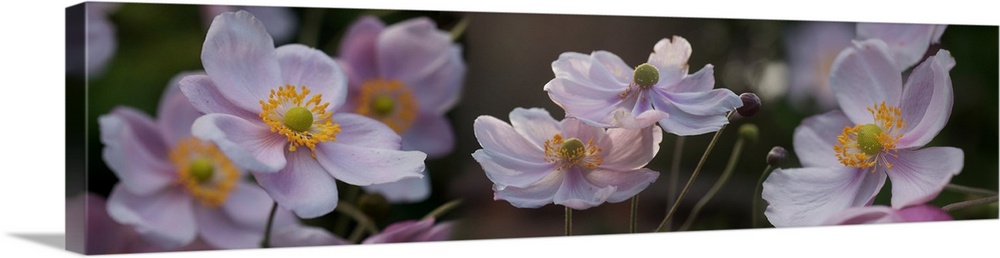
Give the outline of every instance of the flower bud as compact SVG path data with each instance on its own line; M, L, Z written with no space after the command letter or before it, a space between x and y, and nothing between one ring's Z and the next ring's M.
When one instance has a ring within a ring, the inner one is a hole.
M779 146L774 146L769 152L766 158L766 163L773 167L776 167L787 158L787 152L784 148Z
M744 124L739 127L738 131L741 138L752 143L757 141L759 135L759 131L758 127L754 124Z
M751 117L755 115L759 111L761 103L760 99L756 94L747 92L749 93L743 93L739 96L743 104L742 107L738 108L737 109L738 114L743 117Z

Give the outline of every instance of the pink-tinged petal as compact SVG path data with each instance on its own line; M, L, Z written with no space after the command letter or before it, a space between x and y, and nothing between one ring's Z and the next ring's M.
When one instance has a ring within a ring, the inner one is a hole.
M361 244L391 243L436 241L447 240L450 238L451 223L443 223L435 225L435 219L429 218L418 221L414 220L398 222L388 226L385 230L364 240Z
M603 203L617 190L617 186L613 185L599 186L590 181L584 176L582 171L577 170L577 168L571 168L570 170L563 173L564 177L561 185L553 198L553 203L557 205L561 205L578 210L585 210L599 205ZM598 176L601 178L607 178L607 176Z
M119 223L132 226L138 234L148 241L162 248L175 248L185 245L194 241L197 231L196 220L192 209L194 204L190 196L182 188L167 188L145 195L136 195L119 184L114 187L107 203L107 211L109 216Z
M645 189L658 178L659 173L650 169L642 168L630 171L623 171L605 170L599 167L598 169L583 173L586 180L598 187L604 188L612 185L616 190L607 197L607 202L616 203L627 200Z
M892 52L894 62L898 67L900 72L904 71L920 61L924 55L935 36L939 39L941 35L937 33L935 25L910 24L869 23L857 23L857 33L860 39L878 39L884 41Z
M578 82L570 79L557 77L551 80L544 86L544 90L549 94L550 99L566 111L567 116L575 117L595 126L610 127L612 118L612 111L618 108L623 108L630 113L634 106L627 106L620 94L624 92L625 86L617 89L612 89L596 85L589 82Z
M336 135L338 139L334 142L341 144L364 147L386 149L400 149L402 138L385 124L364 116L351 113L339 112L332 116L333 122L339 125L341 132Z
M534 143L525 138L525 136L514 130L512 126L492 116L479 116L474 122L474 133L480 145L485 150L492 155L499 154L530 163L535 163L543 161L544 151L540 144Z
M283 7L259 6L247 6L242 8L251 13L263 23L267 31L273 38L275 42L286 42L292 39L298 26L297 22L297 18L291 8Z
M762 198L769 203L765 213L770 222L777 227L811 226L820 225L828 218L839 213L848 208L869 205L885 182L886 177L885 173L869 173L865 171L847 167L825 168L808 167L792 169L776 169L768 177L763 184Z
M101 142L105 145L101 155L105 162L129 191L143 195L162 190L176 178L175 168L167 160L167 148L160 135L157 127L150 118L136 110L125 107L114 108L110 114L102 116L98 119L101 136Z
M889 50L883 41L876 40L860 41L853 42L853 46L842 51L835 60L831 69L830 86L841 108L854 124L865 124L872 123L874 119L867 108L884 102L889 106L899 106L902 89L902 78L891 58Z
M849 208L831 217L824 222L823 225L841 225L864 224L873 224L898 222L900 218L899 217L896 210L886 206L866 206Z
M636 110L630 111L622 108L618 108L611 112L609 126L612 127L617 127L629 129L639 129L649 127L656 123L669 117L669 114L660 110L650 109L637 114ZM605 126L600 124L594 124L594 126Z
M943 35L943 34L947 27L947 25L933 25L933 33L931 39L931 43L940 43L940 40Z
M392 25L383 30L376 42L376 64L383 77L401 80L405 82L416 81L434 72L451 59L450 54L452 43L450 34L437 29L433 21L425 17L419 17L400 22Z
M953 220L951 216L942 210L934 206L928 205L921 205L917 206L913 206L901 209L897 214L903 221L908 222L942 221Z
M914 150L899 150L896 157L887 154L886 158L893 167L886 172L892 183L892 196L891 203L894 208L905 207L925 203L935 198L950 181L952 177L960 173L964 163L964 153L961 149L950 147L929 147L924 149Z
M179 84L182 78L191 75L197 75L206 76L200 72L183 72L173 77L161 96L157 111L157 124L164 137L165 142L169 145L172 146L182 139L190 137L191 133L191 124L203 114L196 109L181 91Z
M819 115L817 115L804 119L794 132L793 137L794 150L800 161L803 167L834 167L843 166L838 160L833 148L837 143L837 136L841 135L845 127L850 127L854 126L841 110L835 110Z
M429 158L437 158L445 156L451 153L455 147L455 135L449 120L445 117L440 115L420 114L417 118L415 123L402 134L401 150L415 150L423 152L427 154Z
M509 118L513 129L530 143L540 149L544 149L544 144L546 140L551 140L555 135L560 133L561 123L554 119L547 110L540 108L532 108L528 109L517 107L509 113Z
M603 162L601 168L619 171L624 171L635 170L645 166L653 159L658 152L660 144L662 140L662 131L657 125L642 129L629 129L613 128L607 130L608 145L600 145L604 149L601 153Z
M691 44L684 38L677 36L673 36L672 40L664 38L659 41L654 45L654 49L648 58L648 62L656 67L659 73L659 80L658 85L670 85L675 84L687 75L688 69L688 60L692 52Z
M286 161L284 153L287 140L284 136L273 132L261 123L252 122L236 116L216 113L205 115L196 120L192 127L193 135L203 140L214 142L227 157L240 168L256 172L269 173L275 172L286 166Z
M654 86L659 90L666 92L678 93L691 92L703 92L712 90L715 84L714 73L714 65L709 64L694 74L684 76L681 80L674 84L658 84Z
M586 143L592 140L596 144L600 144L600 146L607 146L605 128L590 126L577 119L569 117L562 120L559 125L563 138L563 139L576 138Z
M940 50L936 55L928 59L913 70L904 88L902 102L899 108L902 110L902 117L906 125L900 133L903 135L898 144L898 148L919 147L929 143L940 131L946 125L951 113L953 104L953 90L949 71L955 65L955 61L947 50Z
M338 52L340 61L344 63L343 68L349 78L351 87L360 87L364 80L375 78L379 76L376 63L376 50L375 46L379 35L385 26L378 18L371 16L365 16L352 24L343 37Z
M424 201L430 196L431 184L427 171L425 171L425 176L422 178L409 178L400 180L396 182L381 184L375 184L363 187L366 192L372 192L377 193L385 197L390 203L412 203Z
M531 185L524 187L504 187L496 185L493 186L494 192L494 200L506 200L513 206L519 208L538 208L550 203L553 203L553 199L563 182L565 172L559 171L555 171L544 175L546 176Z
M632 82L632 78L634 74L633 68L629 66L618 56L612 53L605 51L595 51L590 54L591 64L586 78L591 82L598 85L605 85L613 87L618 86L627 85ZM555 62L552 67L555 68Z
M550 174L555 169L555 165L540 159L533 162L521 160L503 153L489 151L484 149L479 149L472 154L473 158L481 165L487 176L498 188L503 189L504 187L511 186L523 188L535 183Z
M274 247L291 247L312 246L343 245L350 244L350 242L335 235L321 228L308 226L301 224L290 211L279 207L275 215L270 241L270 245Z
M429 74L425 76L413 78L404 82L409 86L413 93L419 106L419 110L423 113L444 114L454 106L459 100L466 72L466 65L461 56L462 50L460 46L452 44L447 53L447 60Z
M224 97L220 90L208 75L192 75L181 78L180 85L180 89L194 108L204 114L219 113L228 114L240 117L247 120L260 119L257 113L245 110L237 106ZM257 112L262 111L258 106Z
M659 121L661 127L668 132L683 136L704 134L717 131L729 122L726 115L737 108L742 106L742 102L737 95L728 89L721 88L703 92L673 93L658 91L653 94L653 105L656 109L668 113L669 117Z
M218 87L218 91L231 102L245 110L252 112L260 109L259 101L266 99L270 90L283 85L278 59L272 38L267 32L262 23L251 14L245 11L240 11L233 13L225 13L218 16L214 19L207 33L201 56L202 63L207 73Z
M299 44L292 44L282 46L276 49L277 57L281 69L282 83L298 87L305 86L309 88L312 95L321 94L323 102L330 104L326 111L333 111L343 105L347 95L346 76L334 60L321 51Z
M264 233L270 210L274 202L265 190L252 183L240 181L231 191L221 207L198 206L195 210L199 226L199 234L202 240L215 247L228 249L257 247L263 239Z
M311 155L307 148L286 153L289 163L285 168L275 173L253 173L254 178L281 207L292 211L301 218L313 218L327 214L335 209L338 201L338 193L335 180L325 170Z
M426 154L418 151L404 151L389 149L373 148L342 144L334 142L319 143L315 151L316 159L325 170L336 179L349 184L361 186L393 182L408 178L422 178L425 167Z

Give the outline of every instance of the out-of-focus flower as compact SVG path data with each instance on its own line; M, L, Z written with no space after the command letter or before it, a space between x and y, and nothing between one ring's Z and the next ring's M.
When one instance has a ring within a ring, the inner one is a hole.
M836 108L837 103L829 86L830 69L837 55L845 48L849 47L854 36L854 27L851 23L835 22L803 22L791 26L785 35L784 42L788 63L790 80L787 95L792 104L801 107L814 105L824 111Z
M71 241L83 241L82 246L85 254L106 254L152 252L159 252L168 251L144 240L132 227L120 224L111 219L107 213L106 200L101 196L88 192L76 196L67 200L67 246L80 246ZM82 212L82 214L71 214L71 212ZM83 215L83 219L78 218Z
M867 23L858 23L856 26L858 39L880 39L886 43L900 72L905 71L922 60L930 45L935 43L939 43L947 25L909 24Z
M643 167L657 154L662 136L661 129L655 126L638 129L613 128L607 129L589 126L574 118L567 118L560 122L553 119L547 111L537 108L530 109L516 108L510 114L510 125L492 116L479 116L474 123L475 134L482 148L473 153L473 157L479 162L494 185L494 199L507 201L518 208L536 208L552 203L580 210L600 205L605 202L621 202L635 195L644 189L658 177L659 173Z
M117 43L116 28L108 17L110 13L115 11L120 7L119 3L84 2L85 8L85 26L67 26L67 29L74 29L81 28L86 31L68 31L67 36L81 35L85 38L71 38L70 42L76 42L81 44L73 44L67 46L67 56L71 58L66 64L67 72L73 74L84 74L90 76L97 76L103 74L107 64L116 51L117 47ZM85 57L81 60L74 59L77 57Z
M245 172L238 168L213 144L191 137L191 124L199 115L176 86L179 79L187 74L180 74L174 78L163 95L157 111L159 117L156 122L140 111L126 107L119 107L99 118L101 141L104 145L102 157L120 181L113 189L107 204L108 215L119 223L131 226L139 236L161 248L171 249L190 244L198 237L213 246L220 248L248 248L257 246L263 238L264 228L272 201L265 192L253 183L240 179Z
M848 208L870 205L888 177L892 182L891 207L898 208L921 204L933 199L963 166L964 154L961 149L950 147L924 147L945 125L950 115L953 101L952 87L949 71L956 63L947 50L942 50L915 68L904 86L900 74L885 43L879 40L858 42L838 55L831 72L831 86L841 109L805 119L795 131L793 140L796 153L804 167L792 169L776 169L764 183L763 197L770 203L765 214L774 226L795 226L818 225L825 219Z
M340 111L357 113L385 123L402 137L402 149L422 151L432 158L441 157L453 152L455 139L451 125L445 115L458 101L467 66L461 58L462 47L452 42L450 33L437 29L433 21L424 17L410 19L388 26L375 17L367 16L358 20L349 28L340 45L338 61L342 66L348 78L348 99ZM377 192L394 202L412 202L425 200L430 194L430 178L425 176L421 179L407 179L394 183L365 186L366 191Z
M622 127L632 129L645 128L657 122L668 132L679 135L696 135L717 131L728 122L727 113L743 105L738 96L728 89L713 89L715 83L713 66L709 64L694 74L689 75L687 62L691 54L691 45L682 37L674 36L673 40L663 39L656 44L646 63L640 65L633 69L617 56L605 51L595 51L589 56L580 53L570 52L563 53L551 66L556 76L543 87L551 99L565 110L568 116L572 116L590 125L604 127Z
M201 17L205 28L209 27L216 16L226 12L234 12L240 10L244 10L253 14L259 20L263 23L267 32L271 35L275 42L281 43L290 41L295 34L298 23L295 13L290 8L284 7L260 6L234 6L212 5L204 5L200 7L201 9Z
M421 177L426 154L416 151L400 151L400 137L387 126L364 116L336 111L343 104L346 96L346 78L334 60L320 51L301 45L292 44L276 48L261 22L247 11L217 15L208 31L202 51L202 62L208 75L186 76L181 82L182 90L196 108L206 114L195 121L191 129L195 137L213 142L239 167L252 171L256 180L279 205L304 218L318 217L333 211L339 201L335 180L361 186Z
M365 239L362 244L392 243L415 242L440 241L451 239L453 223L447 222L435 224L435 218L429 218L420 220L411 220L398 222L388 226L381 232Z
M910 222L941 221L953 220L953 218L942 210L934 206L925 204L923 205L911 206L900 209L884 206L867 206L850 208L826 220L824 224L827 225L868 224L887 223Z

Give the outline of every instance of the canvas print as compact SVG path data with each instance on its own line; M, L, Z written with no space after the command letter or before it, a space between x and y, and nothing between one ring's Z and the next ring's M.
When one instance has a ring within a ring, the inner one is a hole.
M66 8L67 249L88 254L102 254L340 245L611 234L663 234L686 231L991 219L998 217L997 106L997 26L839 22L394 10L87 2Z

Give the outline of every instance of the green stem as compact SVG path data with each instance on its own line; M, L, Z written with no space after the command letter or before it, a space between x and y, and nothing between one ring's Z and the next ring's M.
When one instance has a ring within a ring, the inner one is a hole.
M469 21L469 17L467 16L463 16L463 17L450 31L451 40L454 41L460 38L463 34L468 26Z
M358 227L364 228L371 234L377 234L378 230L375 226L374 222L363 212L352 204L348 202L344 201L340 201L337 206L335 210L348 216L352 218L358 223Z
M752 210L752 227L757 229L759 218L758 220L760 206L759 202L761 198L762 184L766 178L770 173L774 169L769 164L764 170L758 180L756 184L755 189Z
M636 195L632 197L631 201L630 220L630 224L629 233L636 233L637 231L637 223L638 201L638 195Z
M274 219L277 208L277 204L278 203L274 202L270 210L267 222L265 227L264 238L260 244L261 248L270 248L270 238Z
M682 190L674 204L654 232L661 232L665 230L665 226L675 213L680 205L684 197L689 190L694 181L701 170L708 156L722 133L726 127L724 124L716 133L707 147L694 171ZM727 120L731 120L736 111L731 111L727 116Z
M673 205L676 201L678 184L677 183L680 179L679 171L680 167L681 160L683 152L683 147L685 140L685 136L678 136L675 141L675 143L671 165L668 186L668 204ZM672 223L668 223L667 227L670 228Z
M354 228L351 234L348 239L351 243L355 243L356 244L360 243L361 239L364 235L366 229L363 227L359 225L359 226Z
M433 218L437 218L453 209L462 203L462 199L456 199L444 204L433 210L423 217L423 219Z
M995 191L984 189L954 184L949 184L945 186L945 190L961 193L976 195L985 195L987 196L999 194Z
M694 207L685 221L679 229L679 231L685 231L689 229L694 220L699 214L701 210L718 192L727 182L731 176L736 164L738 161L745 141L741 136L735 143L729 160L725 168L720 177L709 191L699 201Z
M959 209L990 203L998 201L998 195L989 197L960 202L947 205L941 208L944 212L950 212Z
M360 187L352 185L346 185L344 188L343 195L341 195L340 203L348 202L352 202L356 201L361 190ZM334 234L342 236L347 234L350 222L350 218L346 216L340 216L335 219L334 225Z
M567 236L571 236L572 234L572 209L566 205L565 210L565 235Z

